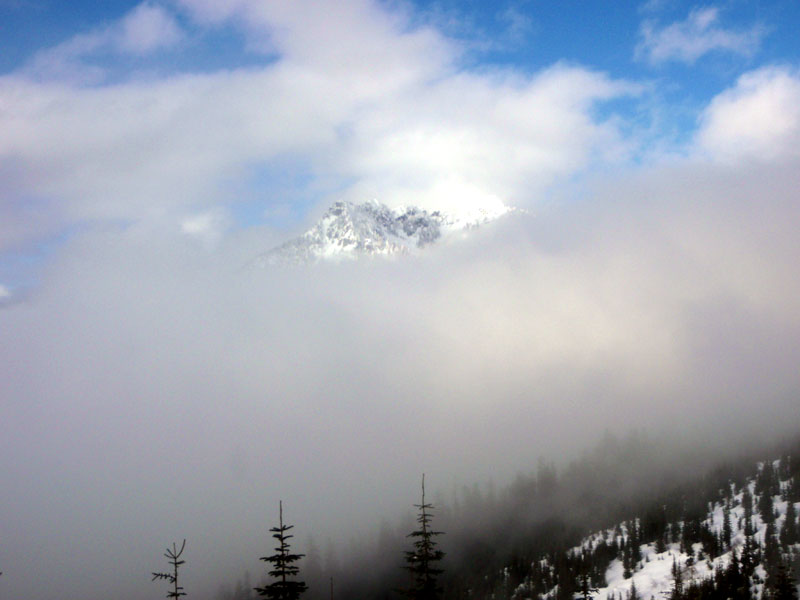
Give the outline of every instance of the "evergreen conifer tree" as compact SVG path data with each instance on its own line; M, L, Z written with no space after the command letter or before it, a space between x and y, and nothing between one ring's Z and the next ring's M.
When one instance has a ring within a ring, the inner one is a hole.
M732 529L730 511L730 503L727 499L723 511L724 522L723 520L722 542L725 549L730 549L731 545Z
M789 501L787 504L787 509L785 514L785 518L780 535L780 541L783 546L787 547L798 542L797 519L795 507L793 502Z
M407 536L414 538L413 550L405 552L407 565L405 568L413 575L413 587L403 591L406 596L415 600L434 600L440 597L442 589L438 586L437 578L444 570L435 565L444 558L444 552L436 548L437 544L433 538L443 533L431 529L431 523L433 505L425 501L424 473L422 479L422 499L420 504L414 505L419 511L417 518L418 528Z
M186 540L184 539L180 551L174 542L172 549L167 548L165 555L173 569L171 573L162 573L152 572L153 577L151 581L160 580L167 580L174 587L168 592L166 597L176 600L183 596L187 595L183 590L184 588L178 584L178 568L186 562L179 559L185 548Z
M731 598L749 598L748 587L748 580L744 575L741 569L741 564L739 558L735 549L731 551L731 560L727 568L719 573L718 587L722 593L720 597Z
M791 474L791 456L785 453L781 457L779 463L778 470L777 474L780 481L785 481L790 478Z
M666 534L660 534L656 539L655 545L656 553L660 554L666 552L667 546L666 548L666 543L664 538Z
M782 494L782 499L787 501L791 501L796 500L795 496L796 496L795 492L793 488L793 481L791 477L789 477L784 487Z
M775 521L769 521L767 525L764 538L763 554L764 566L769 576L774 573L780 561L780 549L776 534L775 525Z
M273 600L297 600L307 589L306 583L292 579L299 574L299 567L294 564L305 555L291 553L288 540L294 536L286 533L295 526L289 525L284 525L282 515L282 502L279 502L279 526L270 529L273 538L277 540L278 544L273 555L263 557L259 559L272 564L272 568L267 574L276 580L262 588L254 588L258 595Z
M769 492L765 491L759 498L758 507L759 512L764 523L769 523L774 521L774 510L773 499Z
M629 522L630 540L631 564L631 568L635 569L638 563L642 559L640 546L641 544L641 528L640 530L638 519L634 519Z
M591 585L591 580L587 571L584 571L581 575L580 580L579 593L580 597L584 600L590 600L595 592L597 592L597 588Z
M673 564L671 569L671 573L673 580L673 587L670 596L671 600L678 600L681 598L683 591L683 574L675 556L673 556Z
M741 570L744 577L748 578L752 575L757 563L756 556L756 544L753 539L752 535L747 535L745 539L741 552L740 560Z
M632 573L631 541L629 536L627 540L623 539L621 543L622 560L623 568L623 577L627 579L631 577Z
M754 493L760 496L766 491L770 489L773 472L772 471L772 466L771 462L767 460L762 463L755 480Z
M753 502L752 497L746 488L742 498L742 504L744 511L744 533L746 537L751 537L754 533L752 522L752 516Z
M639 600L638 596L638 592L635 585L635 579L631 577L631 587L630 592L628 598L628 600Z
M790 572L784 564L780 564L775 577L775 583L772 595L773 600L798 600L798 596L796 583Z

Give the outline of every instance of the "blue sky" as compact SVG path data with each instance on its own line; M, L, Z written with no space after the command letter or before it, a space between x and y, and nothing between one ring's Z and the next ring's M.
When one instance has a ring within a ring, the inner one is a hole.
M473 43L474 64L503 64L527 70L539 69L560 60L574 61L624 77L648 77L656 73L679 79L688 78L687 90L698 83L698 72L710 76L720 85L730 80L731 73L750 65L778 61L797 61L799 50L793 31L800 18L800 7L790 0L777 0L769 2L737 1L714 3L695 3L675 0L612 4L593 0L552 3L531 1L505 2L421 1L405 4L404 10L412 12L412 23L432 23L448 35ZM116 22L139 3L120 0L63 3L52 0L6 0L1 4L3 53L0 62L3 72L10 72L21 66L39 50L56 45L74 36ZM666 61L655 69L645 61L635 59L635 49L644 23L650 21L662 27L685 21L691 11L711 7L720 10L715 28L735 32L745 32L760 24L765 31L748 60L734 52L710 51L687 68L682 61ZM175 61L189 69L206 69L223 66L235 67L252 60L243 50L241 41L233 32L221 33L199 27L176 3L164 2L181 25L192 32L192 43L154 61ZM383 4L391 9L403 3L392 2ZM212 55L220 53L220 43L224 57L213 59Z

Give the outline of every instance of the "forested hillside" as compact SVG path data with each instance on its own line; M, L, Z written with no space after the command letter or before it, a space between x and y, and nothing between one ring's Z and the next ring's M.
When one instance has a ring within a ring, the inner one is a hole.
M786 598L798 566L797 503L800 499L800 444L796 441L741 450L735 455L691 445L682 447L634 434L622 440L610 436L561 469L541 460L533 474L521 475L509 486L498 490L489 483L440 494L434 499L433 528L445 532L438 541L445 554L439 579L443 599L537 599L563 600L581 597L628 600L632 594L639 598ZM313 541L301 571L309 587L306 599L397 599L410 580L402 562L413 526L409 518L393 526L385 524L373 541L351 540L349 552L335 554L329 547L323 558ZM219 600L247 600L252 596L249 584L243 581L220 591Z
M581 544L565 552L553 553L533 562L530 573L514 591L513 598L544 598L563 599L579 597L643 599L668 597L673 600L703 598L797 598L794 574L800 562L796 504L800 499L799 463L788 455L758 464L749 478L711 477L702 485L663 498L636 517L584 539Z

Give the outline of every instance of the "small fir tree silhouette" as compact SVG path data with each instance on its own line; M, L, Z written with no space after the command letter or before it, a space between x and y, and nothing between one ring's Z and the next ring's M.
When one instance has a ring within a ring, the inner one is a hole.
M160 573L152 572L153 577L151 581L162 580L168 580L173 586L172 590L167 593L167 598L178 599L183 596L188 595L183 591L184 587L178 585L178 568L186 562L179 559L185 548L186 542L185 538L179 551L174 542L172 549L167 548L165 555L173 569L172 573Z
M433 505L425 502L425 484L423 473L422 482L422 499L420 504L414 506L420 510L416 520L419 528L407 536L414 538L413 550L405 552L406 569L411 572L414 582L413 587L403 591L406 596L415 600L433 600L438 599L442 590L437 584L437 576L441 574L444 570L434 565L444 558L444 552L436 548L435 537L443 533L431 529L431 523Z
M275 578L274 582L262 588L254 588L258 595L264 597L275 600L297 600L308 588L304 582L291 579L299 575L299 567L293 564L302 558L304 554L291 554L288 540L294 536L286 533L294 527L290 525L284 525L282 515L282 502L279 502L279 526L270 529L278 543L274 555L261 557L261 560L272 564L272 569L268 572L269 576Z

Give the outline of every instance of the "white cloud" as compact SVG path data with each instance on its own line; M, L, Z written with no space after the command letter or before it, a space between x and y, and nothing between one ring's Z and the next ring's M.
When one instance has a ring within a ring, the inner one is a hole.
M762 26L757 24L747 29L739 31L724 28L719 25L719 9L715 7L693 8L685 21L677 22L660 28L651 20L644 21L639 31L640 39L635 51L637 57L656 64L672 60L691 64L708 52L723 51L750 57L757 51L766 32Z
M182 6L191 12L192 16L199 21L206 24L218 24L224 21L241 15L253 2L250 0L229 0L225 2L219 2L216 0L174 0L178 5Z
M444 206L440 190L457 185L487 196L497 196L513 204L530 205L553 181L584 168L605 151L604 160L612 160L623 144L614 126L595 122L588 114L594 102L635 92L634 88L583 69L558 65L527 79L460 74L422 88L411 97L392 99L383 110L365 116L353 125L353 152L350 168L359 175L358 183L349 192L354 198L379 197L391 204L417 203L451 209L458 207L459 197L448 197L454 205Z
M534 22L532 18L510 5L498 13L497 17L499 21L507 26L507 29L502 36L513 42L519 42L531 33L534 29Z
M781 67L768 67L744 74L739 78L734 87L717 95L702 114L696 142L699 151L721 160L754 159L768 161L799 155L800 151L800 76L795 72Z
M647 0L641 4L638 9L640 13L654 13L659 11L663 9L671 0Z
M147 2L139 5L124 17L119 27L119 34L115 41L120 49L136 54L144 54L160 48L172 46L181 41L183 34L175 19L160 6Z
M8 288L1 284L0 285L0 302L11 297L11 293Z
M460 47L428 28L410 29L407 21L368 2L329 3L324 10L301 3L242 2L228 7L227 18L245 22L250 35L268 41L280 53L272 63L260 68L94 86L38 81L17 73L0 79L2 102L0 160L18 163L16 197L37 197L60 211L64 224L100 220L182 219L186 214L234 200L225 187L245 169L293 159L337 190L338 197L376 198L396 205L436 201L458 208L461 197L437 198L440 189L469 190L469 198L497 198L523 205L533 202L545 187L598 160L616 160L624 144L613 124L596 121L590 113L597 102L636 92L633 87L580 67L559 65L529 77L501 71L476 74L457 71L454 60ZM209 15L205 4L183 0L193 19ZM88 39L72 42L87 52L97 42ZM12 218L9 204L0 207L3 217ZM268 200L270 189L259 192Z
M51 80L55 79L85 83L97 83L103 80L106 69L93 63L91 59L101 52L110 52L143 56L164 48L172 47L183 39L184 33L174 17L159 5L147 1L138 5L118 21L100 29L77 35L54 47L38 52L24 69L28 74L42 80Z
M350 0L346 2L295 0L291 2L262 2L258 0L238 0L221 9L206 0L176 0L194 17L202 21L211 19L218 24L228 21L240 26L249 34L251 47L268 49L290 63L302 65L315 72L322 72L346 85L355 86L358 94L381 94L402 89L407 84L440 77L452 68L452 60L459 49L434 30L426 27L410 28L409 18L401 12L391 12L372 0Z
M83 62L84 57L106 46L110 37L106 31L101 31L76 35L72 38L54 47L37 52L25 67L26 75L43 80L56 80L92 83L101 81L105 74L105 69L96 65Z
M152 217L217 196L216 184L237 167L281 153L309 149L329 143L334 136L333 127L342 110L336 105L348 103L333 83L287 66L256 72L225 72L214 75L180 77L170 80L88 88L36 82L13 76L0 79L0 94L6 107L1 119L5 134L0 142L0 158L18 163L20 171L30 175L19 183L18 194L45 198L63 209L67 219L136 219Z
M209 254L168 228L131 227L76 236L63 248L34 299L0 310L0 378L3 382L3 439L18 460L0 462L0 479L16 483L3 498L16 523L3 540L16 550L3 568L20 575L7 583L11 597L46 599L62 596L89 598L114 596L137 600L153 595L140 576L154 558L154 538L178 535L195 540L192 589L213 591L229 574L256 568L264 542L263 509L283 497L306 532L323 537L333 526L350 533L354 525L402 510L422 468L442 488L491 477L501 486L517 469L528 470L541 452L550 457L576 452L575 439L590 441L606 427L617 432L640 427L666 432L694 430L739 442L741 432L759 427L773 437L796 422L800 323L796 171L768 165L687 164L652 169L588 188L580 201L553 206L532 217L480 230L462 244L431 248L423 260L353 264L291 272L241 271L239 240L231 239ZM123 560L144 565L123 578L113 567ZM96 578L69 578L69 572L90 572L93 566ZM70 552L78 538L86 551ZM190 229L205 230L202 217Z
M208 244L216 244L221 238L225 231L230 225L230 216L221 209L213 209L207 211L191 215L183 219L180 224L180 228L181 232L187 235L198 239Z

